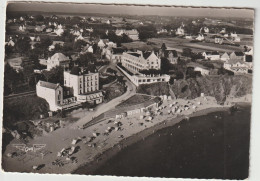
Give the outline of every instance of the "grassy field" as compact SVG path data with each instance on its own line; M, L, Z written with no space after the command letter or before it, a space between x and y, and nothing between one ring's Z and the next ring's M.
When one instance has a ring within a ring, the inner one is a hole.
M238 47L234 46L225 45L221 45L213 43L202 42L190 43L190 40L185 39L176 37L172 38L152 38L147 41L154 43L155 43L159 49L164 42L168 48L174 49L179 52L182 52L182 49L185 48L190 48L195 52L211 51L228 52L239 51L243 50L243 46ZM250 38L247 37L246 41L251 42L250 39Z

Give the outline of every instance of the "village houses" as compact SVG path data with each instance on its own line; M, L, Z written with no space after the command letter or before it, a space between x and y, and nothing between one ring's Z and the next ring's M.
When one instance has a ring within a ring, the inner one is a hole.
M220 59L220 55L218 51L217 53L216 51L214 52L203 52L202 55L205 59L210 60L219 60Z

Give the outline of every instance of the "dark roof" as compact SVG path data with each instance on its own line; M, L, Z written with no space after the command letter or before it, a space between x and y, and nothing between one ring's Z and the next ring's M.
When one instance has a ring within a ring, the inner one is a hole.
M136 57L140 57L141 55L137 53L127 53Z
M211 52L204 52L208 55L219 55L219 52L215 51Z
M38 82L40 86L45 87L51 89L55 89L61 85L57 84L56 84L48 82L42 81L40 81Z
M174 53L173 54L174 57L178 57L177 51L175 50L165 50L165 54L166 58L170 53Z
M234 52L236 56L244 56L244 53L242 52Z
M144 52L143 55L144 58L146 59L150 56L152 52Z
M122 48L112 48L114 54L120 54L124 52L126 50Z
M94 64L91 64L86 67L84 69L77 66L75 66L71 69L70 73L74 75L86 74L90 72L93 73L97 72L96 68ZM83 69L83 73L82 71Z
M246 58L246 62L252 62L252 58L253 59L252 55L246 55L245 60Z

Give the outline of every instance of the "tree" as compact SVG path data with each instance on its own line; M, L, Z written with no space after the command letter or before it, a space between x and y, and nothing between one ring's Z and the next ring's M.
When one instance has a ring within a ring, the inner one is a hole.
M187 70L187 66L185 61L180 59L178 59L177 66L177 71L181 72L183 76L183 79L186 80Z
M189 48L183 48L182 56L191 57L192 55L192 50Z
M45 51L51 44L52 46L53 41L48 37L41 42L41 46Z
M163 57L162 59L161 57L161 72L165 74L168 74L170 69L171 69L172 65L168 59Z
M87 43L85 41L81 40L78 40L74 43L73 48L75 51L80 51L83 46L86 46Z
M80 55L79 62L80 66L85 67L86 67L91 63L97 62L96 61L96 57L92 54L94 53L88 52L84 54L82 54Z
M19 82L20 78L19 74L7 63L5 66L4 75L4 94L7 95L13 92L14 88L17 84Z
M167 48L164 42L161 47L163 54Z
M46 81L48 82L57 83L61 83L59 84L63 85L64 79L64 74L63 76L64 70L65 69L61 66L57 66L53 68L49 71L43 71L43 75Z
M30 38L28 37L23 37L19 39L18 40L15 45L15 49L20 53L21 57L22 55L27 53L31 46L30 45Z
M34 65L26 65L23 67L23 71L22 72L24 76L25 81L28 83L28 88L29 86L29 84L31 79L34 75Z
M44 20L44 17L41 15L36 15L35 17L35 21L39 22Z

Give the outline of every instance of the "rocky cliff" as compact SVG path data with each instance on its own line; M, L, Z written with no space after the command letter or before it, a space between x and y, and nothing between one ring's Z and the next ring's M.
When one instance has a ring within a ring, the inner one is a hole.
M173 85L169 85L166 83L158 83L147 85L142 85L138 87L137 92L144 93L152 95L162 95L164 94L173 96L173 94L178 98L182 98L191 99L195 98L199 96L203 93L208 96L212 96L215 97L219 104L223 104L225 101L227 96L234 97L239 97L243 96L247 94L251 94L252 90L252 75L237 75L233 76L225 75L220 75L216 76L207 76L192 78L185 80L176 80Z

